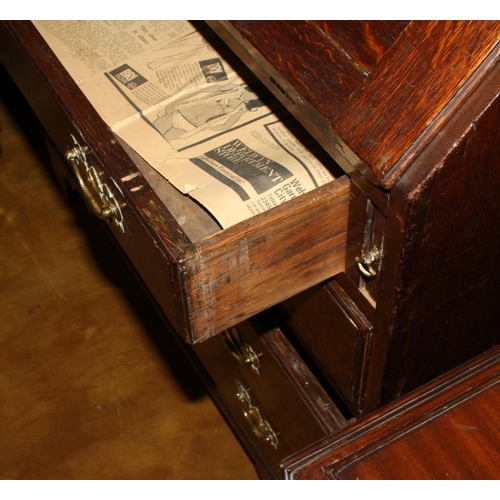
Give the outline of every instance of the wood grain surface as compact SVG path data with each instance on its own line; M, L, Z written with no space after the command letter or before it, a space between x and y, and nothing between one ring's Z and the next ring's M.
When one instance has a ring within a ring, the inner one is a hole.
M500 429L497 409L500 402L500 349L496 348L490 351L416 391L402 399L347 427L338 434L299 453L284 465L287 477L295 479L364 479L437 480L448 479L463 480L500 478Z
M270 75L277 84L274 89L277 95L283 90L288 98L288 106L304 124L312 129L320 142L346 170L359 170L369 179L386 189L391 188L402 173L408 168L409 162L436 134L491 67L499 53L500 21L448 21L376 22L354 23L338 21L223 21L210 24L262 79L273 91L273 81L269 82ZM287 99L281 101L287 106Z
M161 186L159 177L140 173L147 168L142 161L119 142L99 116L30 22L4 22L2 26L2 61L12 74L61 154L71 145L71 134L76 135L89 149L91 156L123 194L127 207L125 212L126 234L114 231L115 236L183 338L190 343L204 340L270 306L345 269L350 185L348 178L341 178L321 188L225 230L220 230L212 219L207 225L207 213L187 197L177 201L165 200L165 193L176 193L171 187ZM185 230L176 217L189 220L189 230ZM148 183L152 179L155 189Z

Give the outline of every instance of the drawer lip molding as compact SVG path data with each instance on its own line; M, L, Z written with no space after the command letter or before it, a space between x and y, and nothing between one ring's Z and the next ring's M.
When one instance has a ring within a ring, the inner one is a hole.
M62 156L72 144L71 134L84 143L92 157L122 194L126 205L124 234L120 234L110 224L110 229L184 340L190 343L200 342L297 293L345 270L345 261L350 191L350 181L344 176L271 210L224 230L212 230L208 236L192 238L179 222L179 214L175 214L166 206L123 146L111 132L30 22L22 21L5 21L0 26L1 60L23 93ZM159 263L169 269L149 269L138 248L142 244L131 231L131 226L143 226L141 238L148 238L150 251L159 254L152 259L152 266ZM168 275L168 282L154 287L155 274ZM127 225L127 219L137 221Z
M497 346L378 410L370 415L349 424L337 434L317 443L287 459L283 466L285 479L301 480L348 479L350 473L369 472L370 478L383 480L496 479L499 473L492 464L491 457L498 449L494 438L498 428L498 419L479 418L478 415L497 415L496 406L500 392L498 388L500 380L500 348ZM426 448L426 460L422 460L415 445L419 440L429 444ZM400 461L402 447L411 451ZM482 450L483 455L477 453L480 443L486 443ZM478 466L482 457L489 467ZM471 431L475 433L466 438L463 434ZM442 444L456 442L456 447ZM458 424L465 421L469 426Z

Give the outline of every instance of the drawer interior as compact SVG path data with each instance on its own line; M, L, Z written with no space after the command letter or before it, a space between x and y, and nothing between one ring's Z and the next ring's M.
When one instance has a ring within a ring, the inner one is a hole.
M24 94L60 153L64 156L72 145L71 137L75 136L87 147L89 159L102 169L104 175L123 199L124 231L119 231L110 223L111 230L154 294L158 291L162 296L156 298L160 304L170 302L164 309L179 333L189 343L200 342L289 297L343 271L345 267L350 191L350 182L333 160L327 159L327 166L336 179L327 184L223 230L213 217L194 200L178 191L125 144L115 137L45 43L31 23L15 22L2 26L2 61ZM168 276L168 281L157 287L150 284L157 276ZM307 138L307 133L297 125L297 129ZM326 155L318 145L317 155ZM141 228L139 237L135 228ZM147 252L140 250L145 244Z
M194 342L201 341L263 310L344 270L349 204L350 183L345 176L300 197L227 229L221 229L213 218L194 201L180 193L132 151L128 150L130 156L189 240L188 251L176 261L181 280L183 308L187 316L185 330Z

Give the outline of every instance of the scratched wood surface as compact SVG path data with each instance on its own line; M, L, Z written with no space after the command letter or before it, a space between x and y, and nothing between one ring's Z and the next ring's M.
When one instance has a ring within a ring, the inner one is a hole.
M490 67L491 61L482 62L492 50L499 55L500 22L471 22L443 21L427 22L419 21L410 24L365 83L350 96L349 100L336 118L338 133L370 168L385 187L390 187L405 170L415 153L423 148L455 111L470 90L463 88L469 78L483 65ZM480 79L482 75L478 74L474 77Z
M369 391L373 395L382 389L381 400L385 403L500 343L500 332L498 328L498 297L500 270L498 255L500 228L498 209L500 141L500 64L496 65L474 93L446 124L432 142L418 157L393 190L385 232L384 254L386 261L379 285L380 291L375 322L377 330L388 332L387 343L383 352L372 350ZM385 366L385 381L376 390L374 386L383 366Z
M336 158L346 170L350 168L362 171L368 178L386 188L392 187L414 156L439 130L492 64L499 51L500 21L422 21L402 22L370 21L354 23L339 21L222 21L211 24L222 37L264 80L272 78L269 87L285 94L298 117L313 130L321 144L334 156L339 150L348 162Z
M227 29L238 30L247 44L251 44L253 53L258 54L260 60L269 61L280 75L287 86L292 88L322 116L331 122L342 104L359 86L391 45L405 24L391 21L366 22L324 21L232 21L221 23Z
M344 270L346 266L346 247L348 238L362 238L362 231L359 235L347 234L349 213L350 183L346 176L299 197L293 205L286 203L206 239L197 244L197 253L182 265L188 292L186 305L193 330L206 332L207 337L233 325Z

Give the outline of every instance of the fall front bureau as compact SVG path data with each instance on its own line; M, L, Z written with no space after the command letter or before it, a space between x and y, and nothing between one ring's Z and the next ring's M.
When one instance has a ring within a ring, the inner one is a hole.
M352 416L367 414L498 343L495 285L499 272L496 255L498 227L496 212L498 148L498 22L261 22L240 21L209 23L229 47L245 62L343 169L334 181L310 193L223 231L207 213L176 192L110 132L30 23L5 23L2 27L2 61L30 102L59 152L66 157L73 146L70 135L79 137L123 208L125 231L112 219L108 227L150 289L176 331L197 350L218 390L220 403L267 475L279 475L280 459L265 454L274 453L272 429L280 442L287 442L286 426L263 394L253 399L244 384L253 376L250 346L258 360L274 357L276 369L285 371L284 380L292 380L290 391L321 430L309 440L336 432ZM238 341L229 341L229 360L223 361L209 349L232 330ZM251 375L233 375L231 347L236 350ZM265 320L251 320L259 326L236 326L265 310ZM238 329L255 329L249 339L240 339ZM219 369L230 371L230 388L219 375ZM284 455L308 444L299 440ZM345 405L344 418L332 401ZM286 57L295 46L293 61Z

